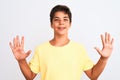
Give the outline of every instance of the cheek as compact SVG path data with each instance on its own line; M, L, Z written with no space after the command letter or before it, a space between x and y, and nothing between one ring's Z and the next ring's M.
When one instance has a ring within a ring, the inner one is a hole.
M50 26L55 27L56 27L60 24L57 23L55 23Z
M71 26L70 24L67 25L69 29Z
M51 24L51 28L54 28L58 25L55 24Z

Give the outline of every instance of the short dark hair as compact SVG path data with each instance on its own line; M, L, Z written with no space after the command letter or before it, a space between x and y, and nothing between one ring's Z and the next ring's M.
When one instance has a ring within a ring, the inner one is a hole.
M50 13L50 21L52 24L53 17L54 17L56 12L61 11L65 12L66 15L67 13L71 23L72 21L72 15L70 10L67 6L63 5L55 5L57 6L53 7Z

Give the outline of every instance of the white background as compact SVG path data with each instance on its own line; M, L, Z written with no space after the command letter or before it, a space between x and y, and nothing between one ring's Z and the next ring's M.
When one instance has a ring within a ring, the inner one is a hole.
M32 51L31 55L27 58L28 63L31 58L32 58L34 51L34 49L37 45L42 43L42 42L50 40L53 36L53 31L50 27L49 16L50 11L55 5L60 4L64 4L70 7L73 16L72 19L72 24L69 35L70 39L81 43L84 44L87 50L89 55L94 62L96 63L99 58L99 54L95 51L94 47L96 46L100 48L102 48L100 36L100 34L104 34L105 32L109 32L112 36L114 39L114 48L113 53L110 58L105 68L105 69L99 78L99 80L120 80L120 74L119 76L120 66L120 62L119 64L120 58L120 29L119 31L120 23L120 0L81 0L77 1L73 0L59 0L61 1L55 0L42 0L44 1L38 0L0 0L0 80L25 80L19 68L18 64L13 55L9 46L9 42L13 40L13 38L17 35L21 36L25 36L25 51L30 50L28 49L32 50ZM84 73L81 80L89 80ZM38 75L35 80L39 80L40 75Z

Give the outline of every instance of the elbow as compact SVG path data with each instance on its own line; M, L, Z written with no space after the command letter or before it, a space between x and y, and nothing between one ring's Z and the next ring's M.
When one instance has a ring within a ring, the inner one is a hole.
M98 80L98 79L100 75L98 72L94 72L93 69L92 69L90 77L91 80Z
M89 76L90 80L98 80L99 75L94 75L96 74L91 73L91 76Z
M31 78L26 78L26 80L34 80Z
M100 76L91 75L90 79L93 80L98 80L98 77Z
M89 78L92 80L97 80L99 78Z
M35 77L31 75L24 78L27 80L33 80L34 78Z
M31 72L32 73L27 76L25 76L25 79L28 80L33 80L35 77L37 75Z

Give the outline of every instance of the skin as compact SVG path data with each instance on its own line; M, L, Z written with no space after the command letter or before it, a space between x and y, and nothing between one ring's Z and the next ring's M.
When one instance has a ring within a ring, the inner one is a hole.
M63 46L69 43L68 32L70 28L71 25L68 15L63 12L59 11L60 12L56 12L51 24L51 27L54 31L54 37L53 39L49 41L51 45L56 46L62 47ZM95 46L95 50L99 53L100 57L97 63L93 67L93 68L86 71L85 72L88 77L92 80L97 80L100 75L104 69L107 62L112 52L113 48L113 38L111 38L110 34L106 32L105 35L106 36L102 35L101 34L101 39L103 47L104 48L100 49L96 47ZM16 60L17 60L21 70L26 79L27 80L33 80L36 75L36 74L31 71L27 63L26 59L29 55L31 52L30 50L26 52L24 50L24 37L21 38L21 42L18 35L13 39L13 43L11 42L9 43L11 44L9 44L14 56L15 56Z
M68 35L68 31L71 25L68 15L63 12L56 12L51 24L52 29L53 27L54 33L54 38L49 42L54 46L63 46L67 44L68 43L69 43Z
M105 34L105 38L102 34L101 37L101 39L103 47L101 50L99 48L95 47L96 51L99 53L100 57L100 58L96 64L97 65L94 65L92 69L85 71L85 72L90 79L93 80L97 80L100 75L103 71L108 60L112 52L113 48L113 38L111 38L110 34L106 32Z
M27 63L26 59L29 55L31 52L31 50L30 50L26 52L24 50L24 37L21 38L21 42L19 39L19 36L16 36L13 40L13 44L10 42L9 44L14 56L15 56L16 60L17 60L21 70L26 79L27 80L33 80L36 75L36 74L32 72Z

